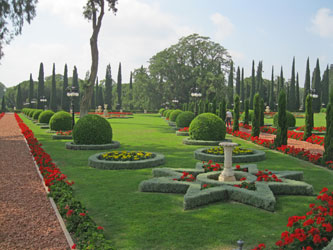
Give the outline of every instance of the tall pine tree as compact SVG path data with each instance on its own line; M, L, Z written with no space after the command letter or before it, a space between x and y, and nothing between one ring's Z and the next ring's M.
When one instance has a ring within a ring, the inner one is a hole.
M325 137L324 146L325 152L324 150L323 159L323 164L324 164L328 161L332 161L333 159L333 90L331 85L330 90L329 97L329 101L326 112L326 128L327 128Z
M109 110L112 110L112 81L111 70L111 66L112 65L108 64L106 69L105 84L105 104L107 104Z
M130 76L129 89L129 106L131 112L133 109L133 89L132 76L132 72L130 72Z
M76 66L74 66L72 82L72 87L75 87L77 92L80 93L79 85L78 80L78 74ZM74 97L74 107L75 111L73 112L78 112L80 107L79 102L80 104L80 96L76 97Z
M40 102L41 97L45 96L44 95L44 72L43 63L40 63L39 74L38 78L38 82L37 99L37 108L39 109L43 109L43 104L44 103Z
M299 111L300 107L300 99L299 84L299 76L297 72L296 79L296 94L295 92L296 96L296 111Z
M327 108L329 96L329 70L328 65L326 69L324 72L321 85L321 101L325 108L326 106Z
M269 105L270 109L273 111L275 111L275 100L274 96L275 98L274 91L274 67L272 66L271 82L270 92Z
M263 82L262 77L262 61L259 61L257 70L256 81L256 93L257 91L262 98L264 96L263 93L262 80Z
M236 78L236 87L235 85L236 89L235 87L236 93L236 95L240 96L241 88L241 80L240 69L238 65L237 69Z
M313 111L316 112L320 112L321 104L321 79L320 72L319 59L317 59L315 71L314 73L314 77L313 88L315 92L318 96L317 98L313 98Z
M56 84L55 67L55 63L53 63L52 78L51 88L50 101L50 109L55 112L57 111L57 107L56 92Z
M121 63L119 63L118 73L117 82L117 93L118 97L117 104L117 111L121 111L120 110L122 107L122 82L121 67Z
M240 99L238 95L236 95L234 101L234 115L233 128L233 132L239 130L239 119L240 115L239 114Z
M279 80L280 78L280 90L284 89L285 88L284 83L283 71L283 67L281 66L280 76Z
M286 108L286 94L284 89L281 89L280 94L279 92L278 107L278 125L277 134L274 140L274 145L276 148L281 146L282 145L287 145L287 133L288 129L287 125Z
M254 96L256 92L256 88L254 87L256 87L255 76L255 64L253 59L252 64L252 68L251 83L251 88L250 103L250 108L254 109L253 108L253 104Z
M241 111L244 111L245 94L244 79L244 68L242 68L241 77L241 84L240 89L241 99L240 97L241 101Z
M19 84L17 89L16 102L16 109L21 110L23 106L22 96L21 89L21 85Z
M98 97L99 99L99 84L98 77L96 78L95 91L95 97L96 107L97 109L100 104Z
M230 109L232 108L233 98L233 61L231 61L230 66L230 70L228 80L228 108Z
M69 112L69 105L70 107L69 99L67 95L68 83L68 71L67 64L65 64L64 68L63 85L62 91L61 106L63 110Z
M304 85L304 89L303 104L303 110L305 110L306 102L307 95L310 93L310 71L309 58L307 59L306 68L305 81Z
M290 88L288 102L290 110L291 111L296 111L296 94L295 77L295 57L293 58L292 67L291 80L290 84Z
M309 93L306 99L305 114L305 126L303 139L305 140L309 138L312 134L313 126L314 122L313 117L312 100L312 98Z
M260 98L259 93L256 93L254 97L253 104L253 109L254 111L252 119L252 130L251 135L255 137L260 135Z
M104 108L104 102L105 104L103 94L103 88L102 84L100 84L98 90L98 97L99 105L102 106L103 110Z
M29 89L29 95L28 99L29 103L29 108L33 108L33 104L31 103L34 97L34 84L32 76L32 74L30 74Z

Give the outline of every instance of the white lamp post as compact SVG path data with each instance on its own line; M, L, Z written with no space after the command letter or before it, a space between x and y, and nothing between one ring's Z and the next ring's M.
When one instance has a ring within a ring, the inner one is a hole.
M202 97L202 93L200 93L198 88L196 87L192 89L191 92L191 96L195 98L195 116L199 115L198 114L197 107L197 99L201 98Z
M75 122L75 118L74 101L74 97L78 97L79 95L75 86L71 86L73 87L68 87L67 90L67 95L70 99L71 100L72 114L72 128L74 128Z

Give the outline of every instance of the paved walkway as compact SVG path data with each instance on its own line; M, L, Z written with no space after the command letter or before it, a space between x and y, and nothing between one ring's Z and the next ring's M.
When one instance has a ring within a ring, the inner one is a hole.
M13 114L6 114L0 121L0 250L29 249L69 249L66 239L46 194L44 187L35 167L29 150L25 142L24 138Z
M292 139L288 138L288 145L290 146L294 146L297 148L303 148L310 151L310 152L314 154L318 153L323 154L324 150L324 146L319 145L310 143L309 142ZM260 132L259 138L263 139L267 139L272 140L274 139L276 135L265 133ZM240 131L248 133L251 133L251 130L247 129L243 128L240 128Z

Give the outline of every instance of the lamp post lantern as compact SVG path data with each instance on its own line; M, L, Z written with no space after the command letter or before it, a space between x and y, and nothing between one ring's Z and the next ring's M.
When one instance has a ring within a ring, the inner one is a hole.
M72 117L72 129L74 128L75 122L75 118L74 101L74 97L78 97L79 95L78 91L77 93L77 88L74 86L72 86L67 88L67 95L70 99L71 101Z
M44 104L43 107L45 111L47 106L46 105L47 100L45 96L41 96L40 98L40 102Z
M172 101L177 109L179 101L177 98L176 98L175 97Z
M195 100L195 116L199 115L198 114L197 105L197 99L201 98L202 95L197 87L193 88L191 90L191 95Z

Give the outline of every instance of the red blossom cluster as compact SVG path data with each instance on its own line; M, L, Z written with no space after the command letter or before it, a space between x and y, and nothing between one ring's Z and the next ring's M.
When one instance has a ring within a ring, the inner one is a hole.
M1 113L0 114L0 120L4 115L6 113L3 112Z
M253 250L261 250L267 247L266 246L264 243L260 243L260 244L252 249Z
M325 137L316 135L314 134L313 134L308 138L307 138L306 142L309 142L310 143L324 146L324 143Z
M58 131L57 130L56 135L66 135L67 136L72 135L72 131L71 130L69 131L60 131L62 130Z
M322 126L320 127L313 127L313 130L320 132L326 131L326 127ZM304 131L305 129L305 125L302 126L298 127L295 129L298 131Z
M245 128L246 129L250 129L251 131L252 127L252 126L248 124L239 123L239 126Z
M248 172L248 168L245 168L241 169L240 165L236 165L235 168L236 168L235 171L239 171Z
M177 131L182 132L189 132L189 127L183 127L185 128L181 128Z
M323 188L320 193L316 198L322 202L318 205L312 204L309 205L310 210L303 216L293 216L289 217L288 221L287 226L291 230L282 232L280 240L275 243L279 248L280 250L289 249L301 249L308 250L321 249L327 245L332 239L333 235L333 192L329 192L327 188Z
M262 182L260 181L271 182L282 182L282 180L280 179L274 174L270 171L269 172L266 168L264 171L258 171L255 175L257 176L257 180L255 181L259 181Z
M209 160L208 163L205 163L205 161L201 162L203 163L203 167L205 172L218 171L222 170L221 165L217 163L213 164L212 160Z
M188 173L189 172L183 172L183 175L179 178L175 178L172 180L181 181L194 182L196 179L193 175Z
M260 132L272 134L276 134L277 133L277 129L270 126L264 126L260 127Z
M332 169L333 171L333 162L331 159L330 161L326 161L325 163L327 168L330 169Z

